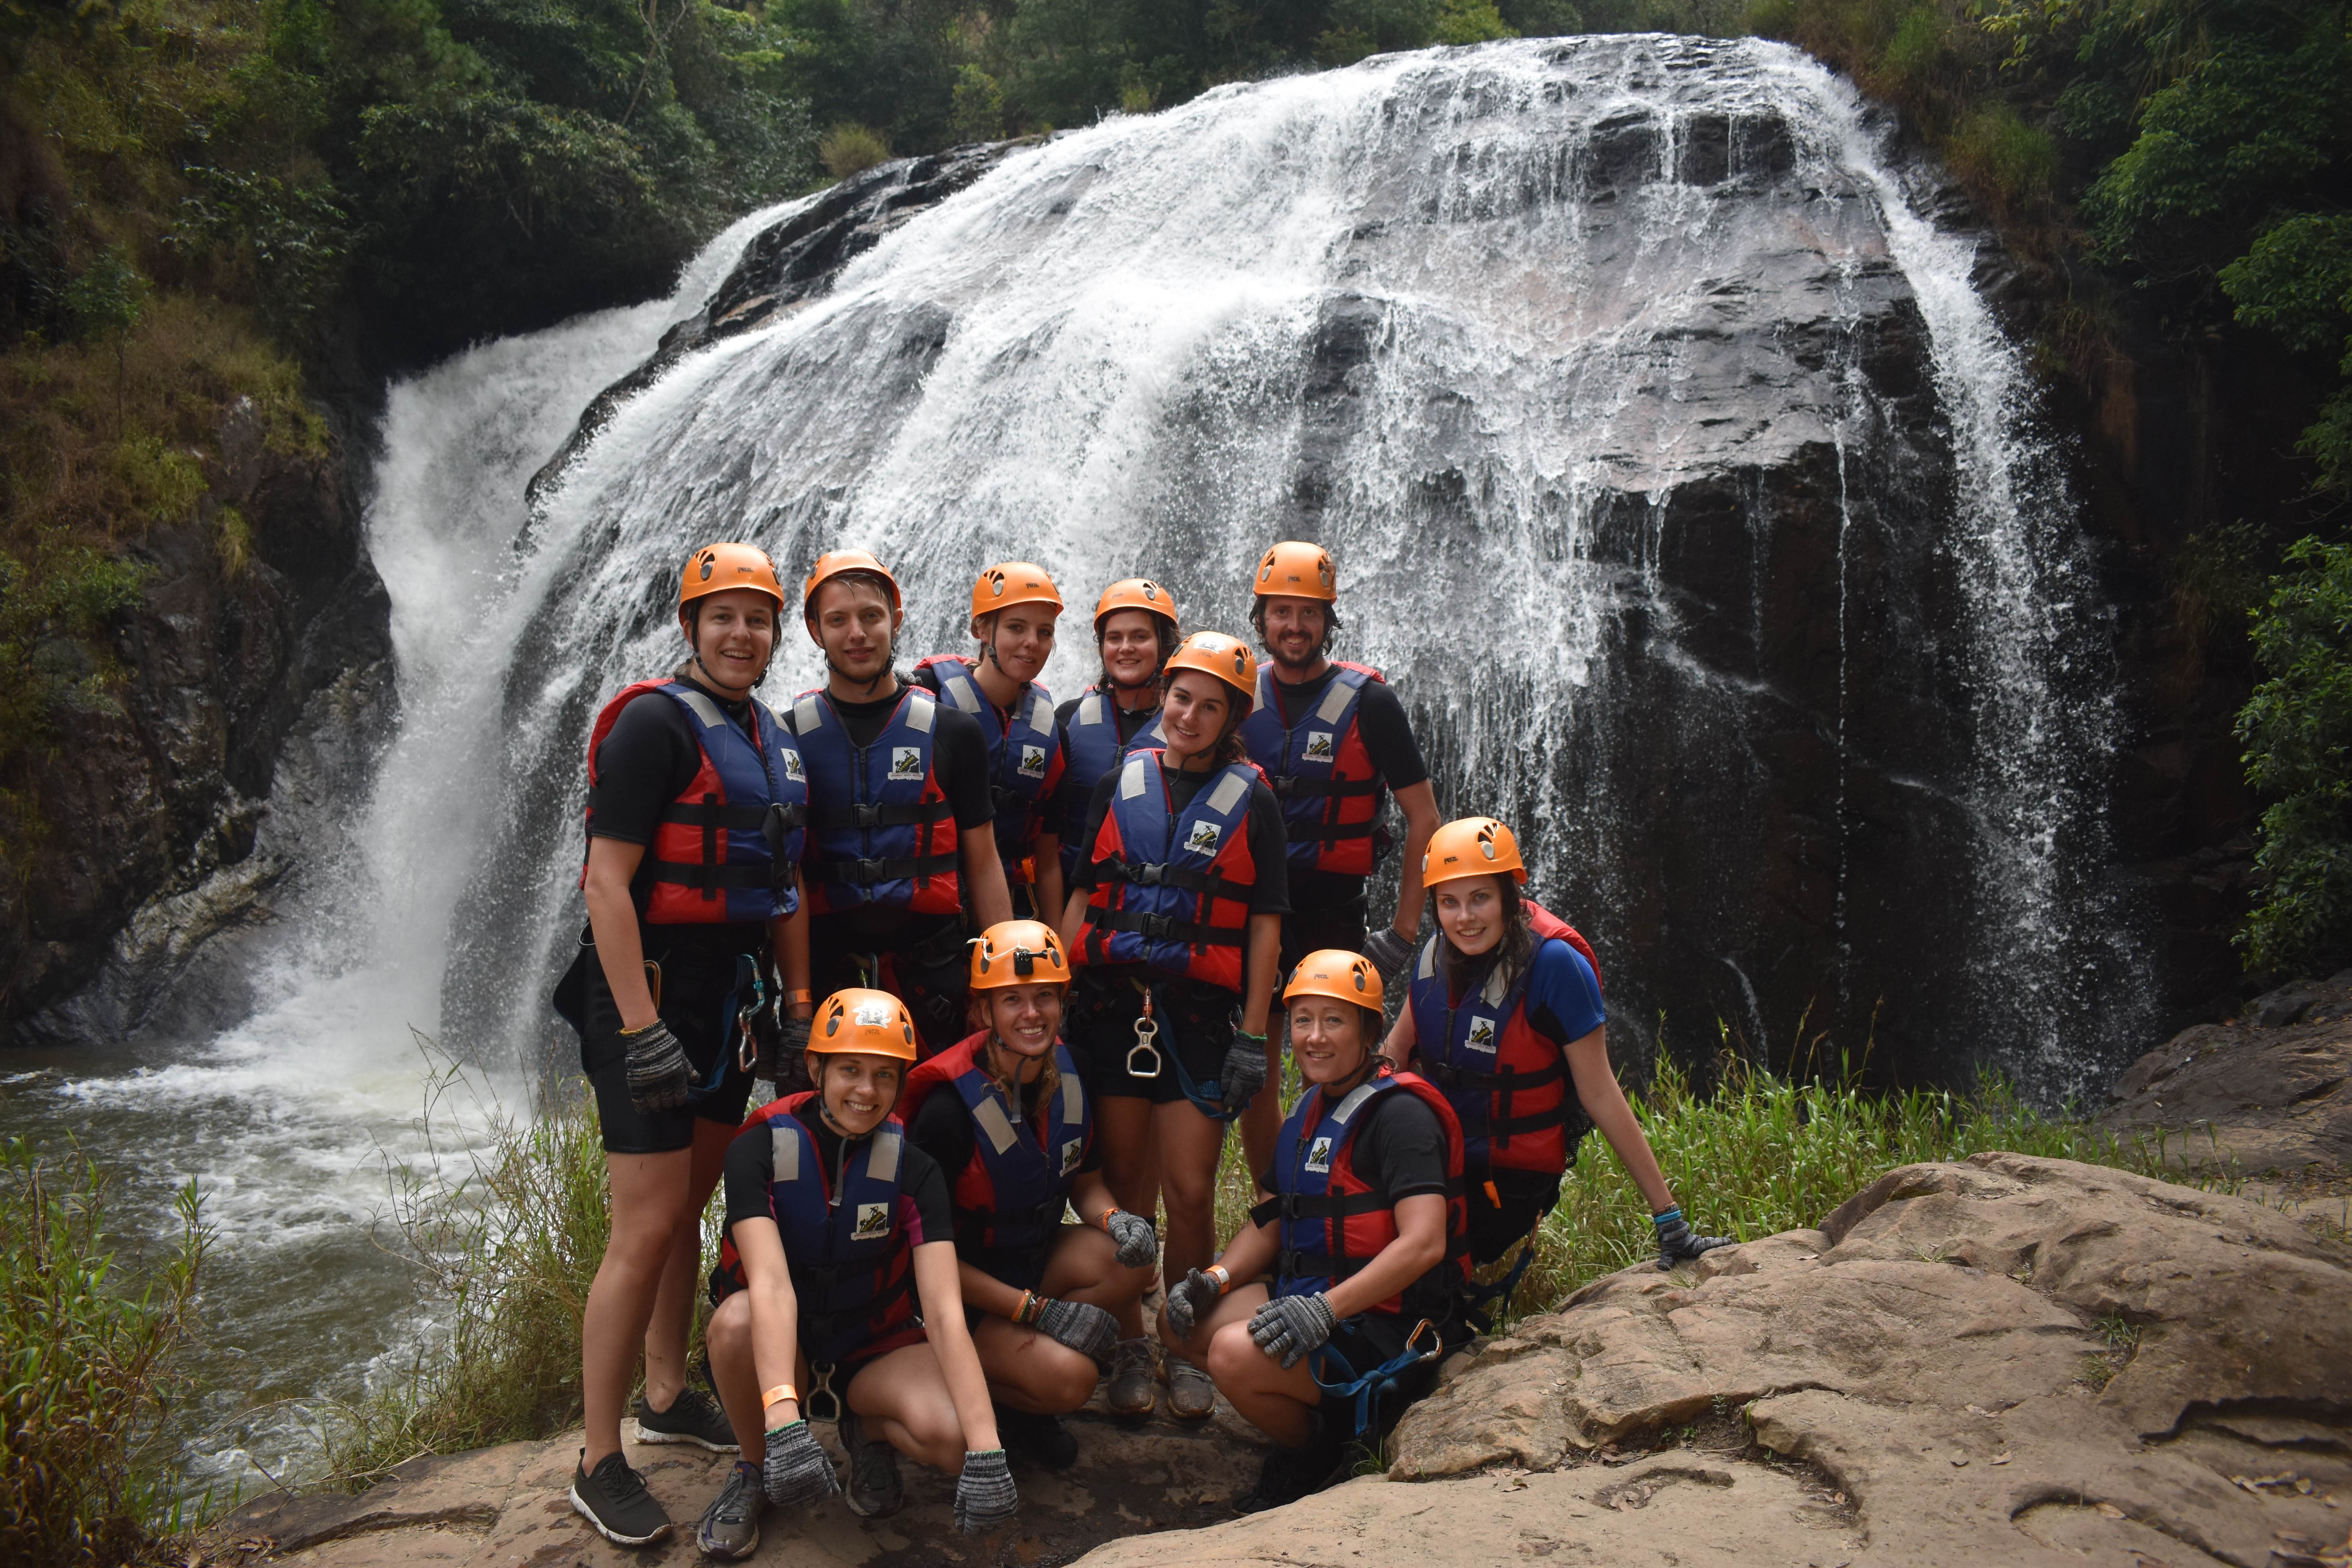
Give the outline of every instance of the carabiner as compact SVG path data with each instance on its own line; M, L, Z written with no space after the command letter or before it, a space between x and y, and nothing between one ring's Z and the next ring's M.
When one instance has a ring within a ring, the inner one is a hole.
M1159 1027L1153 1016L1153 1002L1150 989L1143 989L1143 1008L1134 1026L1136 1042L1127 1055L1126 1070L1130 1077L1142 1079L1157 1079L1162 1070L1163 1059L1156 1045ZM1149 1066L1138 1067L1139 1057L1148 1061Z
M803 1414L807 1421L837 1424L843 1416L841 1395L830 1385L835 1369L835 1363L812 1364L813 1385L801 1402Z

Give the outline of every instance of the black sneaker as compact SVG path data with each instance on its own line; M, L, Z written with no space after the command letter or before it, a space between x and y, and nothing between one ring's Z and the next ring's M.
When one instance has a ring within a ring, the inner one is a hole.
M904 1496L895 1451L887 1440L867 1437L856 1413L845 1411L838 1424L838 1436L850 1460L850 1477L845 1500L850 1510L860 1517L879 1519L895 1515L904 1505Z
M641 1394L635 1409L637 1440L645 1444L694 1444L717 1453L739 1453L740 1446L721 1405L701 1390L689 1384L683 1389L667 1411L656 1413Z
M1026 1459L1049 1471L1062 1471L1075 1464L1080 1452L1077 1441L1058 1417L1001 1408L995 1413L1000 1437L1008 1453Z
M1325 1442L1312 1441L1305 1448L1269 1447L1255 1486L1234 1500L1235 1511L1247 1514L1283 1506L1321 1490L1335 1479L1342 1462Z
M733 1467L724 1488L701 1516L697 1531L697 1544L706 1555L730 1561L747 1558L756 1550L760 1538L759 1522L764 1501L762 1476L760 1468L740 1461Z
M570 1496L573 1507L600 1533L616 1544L631 1546L648 1545L665 1539L675 1527L664 1509L647 1491L640 1476L630 1467L622 1452L616 1451L602 1460L592 1474L576 1466Z

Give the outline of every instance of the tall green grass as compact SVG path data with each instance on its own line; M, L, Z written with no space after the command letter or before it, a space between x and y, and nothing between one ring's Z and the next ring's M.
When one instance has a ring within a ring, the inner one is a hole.
M176 1534L194 1521L169 1479L169 1455L158 1452L162 1418L184 1386L174 1358L192 1329L197 1285L211 1236L193 1182L176 1195L181 1229L166 1257L134 1284L116 1266L117 1238L108 1228L112 1183L78 1150L61 1157L39 1155L25 1139L0 1141L0 1563L29 1568L107 1568L137 1556L155 1536Z

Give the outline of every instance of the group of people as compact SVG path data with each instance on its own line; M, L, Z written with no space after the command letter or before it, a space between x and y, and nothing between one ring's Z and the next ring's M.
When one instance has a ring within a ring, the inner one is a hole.
M989 566L971 588L972 653L933 656L899 674L900 584L870 552L840 549L814 563L798 602L826 679L778 710L757 698L791 604L768 556L748 543L710 544L688 559L677 596L686 658L669 676L625 687L598 713L589 743L583 948L557 998L577 1027L608 1154L611 1237L583 1317L585 1435L572 1504L613 1542L644 1545L674 1528L622 1451L625 1413L643 1443L688 1442L740 1457L697 1529L703 1552L732 1560L754 1550L763 1507L810 1505L844 1490L809 1422L836 1422L853 1511L881 1518L901 1506L898 1455L956 1475L957 1522L980 1532L1015 1514L1012 1456L1050 1470L1075 1463L1079 1445L1059 1418L1102 1392L1114 1417L1205 1419L1221 1393L1271 1444L1244 1510L1284 1503L1322 1487L1422 1392L1524 1268L1583 1131L1600 1129L1652 1205L1663 1268L1723 1244L1688 1227L1609 1067L1598 963L1580 934L1530 900L1514 834L1491 816L1442 823L1404 708L1376 669L1328 657L1340 624L1334 562L1315 543L1283 542L1255 564L1255 641L1181 626L1165 585L1129 578L1102 591L1092 620L1100 679L1058 708L1039 682L1066 606L1047 573L1026 562ZM703 1209L724 1181L725 1237L705 1336L715 1401L687 1375ZM1221 1249L1213 1218L1217 1168L1235 1122L1260 1200ZM1396 908L1368 910L1367 888L1402 821ZM1278 1093L1285 1045L1304 1088L1286 1116ZM755 1075L793 1091L745 1117Z

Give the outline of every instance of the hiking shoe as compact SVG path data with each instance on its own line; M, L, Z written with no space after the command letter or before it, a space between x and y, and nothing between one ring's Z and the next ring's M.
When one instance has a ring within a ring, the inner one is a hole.
M1213 1382L1205 1371L1177 1356L1164 1357L1163 1374L1170 1386L1169 1406L1171 1415L1184 1420L1204 1419L1214 1410L1215 1392Z
M592 1474L576 1466L570 1494L572 1506L600 1534L618 1545L643 1546L666 1539L674 1527L665 1510L648 1492L640 1475L629 1466L624 1455L617 1450L602 1460Z
M1129 1418L1149 1417L1156 1403L1155 1367L1152 1341L1141 1337L1120 1341L1115 1346L1104 1405L1112 1415Z
M896 1452L887 1440L868 1437L863 1431L862 1419L854 1412L844 1411L837 1426L839 1437L850 1461L850 1478L845 1500L850 1510L862 1518L887 1518L903 1508L904 1499Z
M644 1394L639 1396L635 1412L637 1439L642 1444L695 1444L718 1454L740 1452L740 1446L721 1405L702 1390L689 1384L684 1387L667 1411L656 1413Z
M761 1468L740 1461L734 1465L723 1489L704 1511L697 1527L696 1543L706 1555L731 1561L749 1557L756 1549L760 1539L759 1521L764 1502Z
M1062 1471L1076 1464L1080 1448L1076 1439L1056 1416L999 1408L995 1414L1001 1442L1009 1454L1023 1458L1049 1471Z
M1283 1506L1325 1489L1336 1476L1340 1463L1327 1444L1313 1442L1302 1448L1269 1447L1255 1486L1235 1499L1233 1505L1237 1512L1246 1514Z

